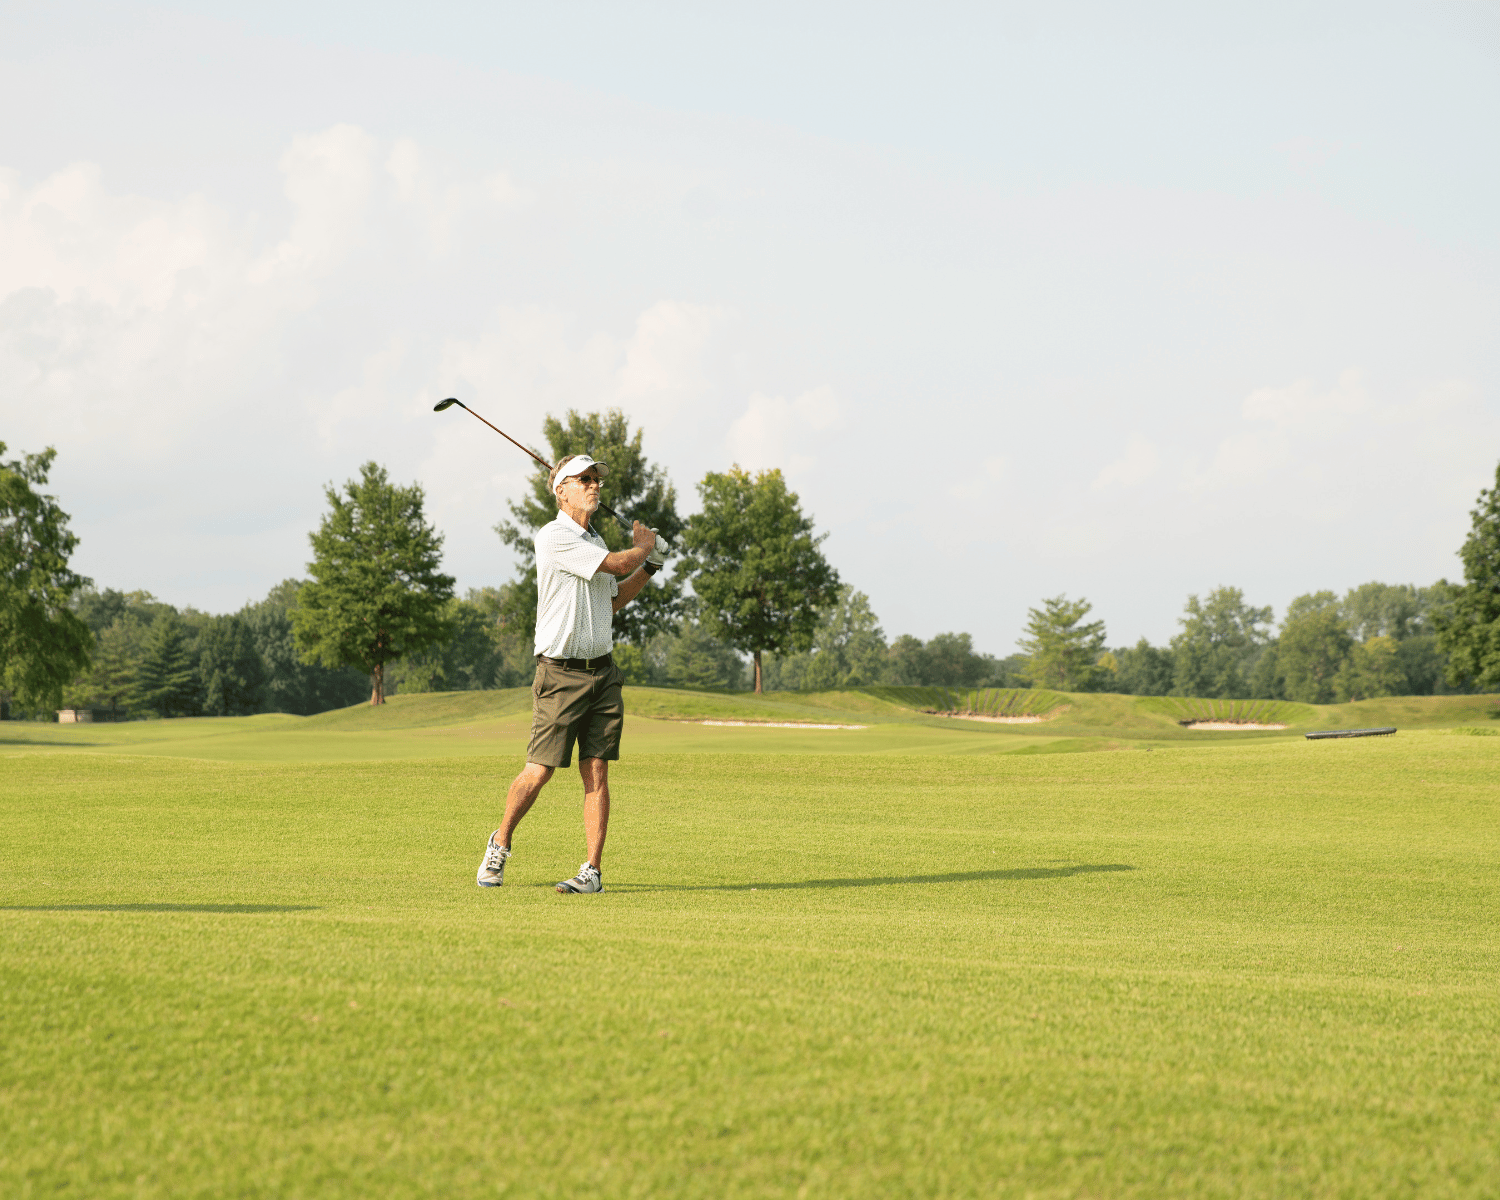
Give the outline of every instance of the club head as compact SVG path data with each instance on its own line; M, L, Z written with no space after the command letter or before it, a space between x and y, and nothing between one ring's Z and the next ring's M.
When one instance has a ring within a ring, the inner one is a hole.
M445 410L455 404L461 403L455 397L451 397L442 400L435 405L433 411L440 412Z

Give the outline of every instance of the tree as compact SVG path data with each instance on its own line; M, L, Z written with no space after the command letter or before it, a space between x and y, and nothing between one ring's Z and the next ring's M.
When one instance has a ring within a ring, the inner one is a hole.
M740 687L744 666L743 661L731 648L715 638L698 621L684 621L675 635L665 635L663 672L666 682L679 687L706 688L735 690Z
M1154 647L1143 636L1134 647L1122 648L1113 652L1116 666L1116 685L1122 693L1144 696L1164 696L1170 693L1174 680L1174 654L1171 649Z
M1377 636L1353 646L1335 681L1337 697L1341 701L1354 701L1394 695L1402 691L1406 681L1397 656L1397 642L1393 637Z
M401 692L476 690L515 686L527 682L534 673L533 639L528 636L523 643L500 622L500 611L506 597L499 588L470 589L466 597L449 601L443 614L451 629L448 638L419 654L410 655L391 667L392 681Z
M88 671L78 678L65 693L64 705L77 708L108 706L112 720L119 721L122 709L128 713L137 691L137 672L142 656L141 649L145 633L138 620L128 614L117 619L96 635L92 662Z
M1352 638L1362 643L1374 637L1389 637L1398 641L1424 633L1426 626L1425 618L1429 605L1428 589L1419 589L1413 585L1390 585L1378 582L1371 582L1349 590L1342 603L1341 611Z
M304 660L332 667L352 665L371 675L371 705L384 704L384 667L390 660L418 653L448 636L442 606L453 594L454 578L439 571L442 536L424 520L422 486L393 486L384 468L371 461L362 467L360 480L345 483L342 496L331 484L324 490L332 510L310 539L316 558L308 567L313 579L301 588L292 618L298 648Z
M708 473L698 487L704 510L687 522L683 539L688 551L681 562L701 605L701 618L711 634L738 650L753 654L755 693L763 692L762 653L807 649L811 645L821 611L836 600L840 581L836 571L826 562L819 548L826 535L814 537L812 520L802 514L797 495L788 491L779 469L751 475L736 465L723 474Z
M1445 676L1450 685L1468 684L1488 691L1500 687L1500 467L1497 467L1495 488L1480 491L1477 504L1471 512L1471 529L1459 553L1464 569L1464 584L1457 586L1440 581L1445 601L1432 613L1439 646L1449 656Z
M1286 680L1281 666L1279 640L1272 640L1262 651L1257 659L1249 680L1250 697L1260 699L1286 699Z
M268 711L308 715L353 705L363 699L369 686L369 678L353 667L333 668L303 661L298 653L291 613L296 607L303 582L288 578L273 587L263 601L245 606L240 615L249 630L265 670L262 706Z
M1018 646L1029 658L1033 685L1067 691L1087 691L1092 689L1099 677L1098 661L1105 642L1105 626L1103 621L1079 624L1093 606L1085 599L1070 601L1063 595L1043 600L1042 607L1028 610L1027 637L1018 640Z
M585 453L610 466L599 493L602 504L657 529L664 539L676 546L684 525L676 512L676 493L661 467L650 463L642 451L643 429L631 433L622 411L613 408L602 414L569 410L563 422L549 415L542 424L553 464L570 455ZM558 504L548 485L549 472L539 467L530 475L531 494L510 508L514 521L499 523L493 528L522 561L521 577L505 597L505 625L534 632L536 616L536 578L533 541L536 531L558 517ZM614 614L612 628L615 640L643 646L654 635L675 630L683 615L685 603L680 578L657 574L632 602ZM629 529L602 514L592 525L611 551L629 550L632 543Z
M1273 609L1245 605L1241 589L1221 586L1211 591L1201 603L1196 595L1188 596L1184 616L1178 619L1183 630L1171 640L1174 664L1174 695L1220 698L1245 697L1248 691L1247 679L1260 652L1270 638L1265 628L1272 621Z
M1278 639L1278 664L1285 681L1285 694L1287 699L1319 704L1331 703L1336 695L1336 680L1348 656L1352 642L1341 614L1338 598L1329 590L1297 597L1291 602Z
M56 452L50 448L9 462L0 460L0 686L14 694L19 707L31 709L56 708L66 685L89 664L94 640L89 626L70 609L70 602L90 581L72 571L68 562L79 540L68 528L69 519L53 497L35 490L46 483ZM0 441L0 456L7 448Z
M198 638L198 674L202 697L201 710L208 715L248 715L260 710L264 697L266 671L248 622L238 614L211 618Z
M783 656L770 656L763 660L763 683L770 689L820 691L863 686L884 681L886 677L887 647L878 618L871 608L868 596L845 584L834 603L822 612L809 651Z
M174 610L159 617L152 626L144 648L144 656L137 670L136 694L141 702L164 718L192 713L198 708L198 680L195 668L196 656L184 622Z

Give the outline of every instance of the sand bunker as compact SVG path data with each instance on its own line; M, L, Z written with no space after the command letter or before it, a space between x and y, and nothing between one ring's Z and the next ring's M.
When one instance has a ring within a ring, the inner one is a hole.
M734 720L701 720L699 724L710 726L725 726L804 729L863 729L868 727L863 725L853 725L783 722L769 722Z
M962 712L933 712L929 714L954 719L960 719L1005 724L1026 724L1041 723L1049 718L1037 715L997 716Z
M1043 714L1015 714L1009 715L976 713L972 711L948 710L943 711L927 709L920 710L926 715L933 715L953 719L959 719L1002 724L1032 724L1050 721L1069 709L1071 705L1063 705Z
M1223 731L1256 730L1279 730L1287 728L1286 724L1271 724L1248 722L1220 721L1195 721L1182 723L1183 727L1196 730Z

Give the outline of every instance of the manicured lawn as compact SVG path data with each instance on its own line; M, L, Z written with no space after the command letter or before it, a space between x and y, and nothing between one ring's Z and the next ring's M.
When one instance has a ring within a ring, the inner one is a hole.
M260 757L117 754L109 747L0 745L0 1195L158 1196L1493 1196L1500 1192L1500 739L1408 731L1390 739L1313 743L1289 737L1067 754L834 753L861 732L640 727L637 752L619 765L604 895L560 898L550 887L582 858L576 774L559 775L523 829L504 890L479 892L472 874L525 739L498 715L491 733L433 727L426 759L306 762L310 731L262 717ZM1024 743L915 726L913 735L1012 748ZM737 735L733 753L669 741Z

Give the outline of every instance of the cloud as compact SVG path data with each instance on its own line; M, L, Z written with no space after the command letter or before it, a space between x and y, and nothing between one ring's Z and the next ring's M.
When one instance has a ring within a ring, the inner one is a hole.
M727 438L728 451L735 462L748 469L781 468L786 475L803 474L817 464L820 455L813 448L827 440L819 435L841 429L841 403L832 388L824 385L790 398L753 393L744 412L733 424Z
M1091 486L1095 490L1114 485L1131 487L1143 482L1154 474L1159 464L1159 455L1154 446L1138 434L1132 434L1127 440L1124 454L1103 468L1095 478Z
M1306 378L1285 386L1258 388L1246 396L1240 407L1242 420L1251 427L1239 429L1220 441L1208 470L1190 477L1188 486L1199 490L1268 483L1285 470L1293 469L1305 479L1323 477L1336 470L1349 445L1362 435L1371 406L1359 370L1345 369L1332 389L1322 390Z

